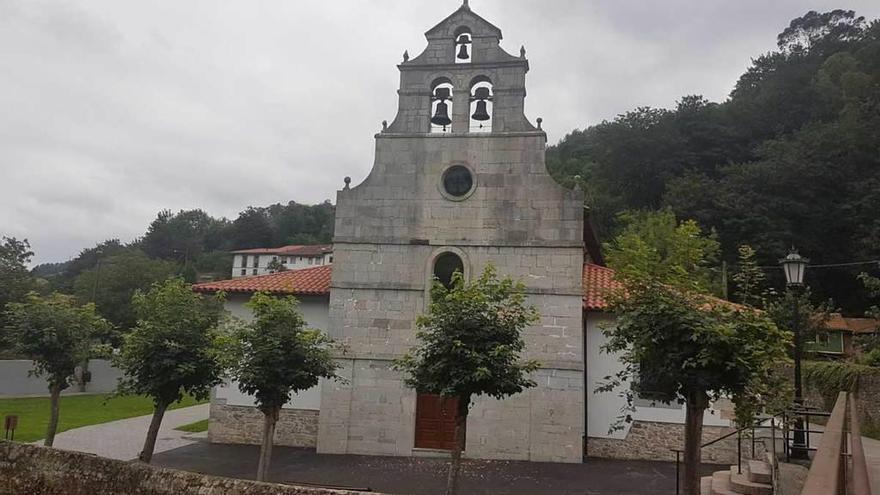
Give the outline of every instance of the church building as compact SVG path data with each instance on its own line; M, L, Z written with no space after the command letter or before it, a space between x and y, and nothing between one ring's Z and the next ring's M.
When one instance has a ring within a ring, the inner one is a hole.
M196 285L199 292L226 291L231 313L248 318L242 304L254 291L297 295L309 325L321 329L346 347L337 357L344 382L328 380L295 398L280 416L276 444L315 447L319 453L407 456L440 455L452 448L456 412L434 396L420 395L404 385L402 374L391 369L392 361L417 345L415 319L427 310L431 284L435 277L446 283L457 269L467 278L478 275L488 263L525 284L529 302L539 310L540 320L524 332L527 348L523 358L539 360L541 367L533 376L538 386L505 400L476 397L467 421L465 455L472 458L581 463L587 453L617 457L654 458L650 455L629 455L634 445L627 441L631 426L613 434L608 430L623 405L617 394L593 394L598 381L621 367L613 356L601 355L601 322L614 322L603 310L602 290L613 284L613 272L603 267L598 245L585 218L583 193L563 188L548 173L545 163L546 135L538 118L530 122L524 111L529 64L524 48L512 55L501 47L502 31L470 9L468 2L427 32L427 47L418 57L405 56L400 66L399 105L396 118L376 135L375 165L366 180L338 191L332 264L303 270ZM231 384L217 389L212 399L209 440L232 443L259 443L262 421L251 400ZM684 409L645 404L636 419L643 430L663 432L683 422ZM707 414L707 431L729 425L717 415ZM681 444L677 429L668 442Z

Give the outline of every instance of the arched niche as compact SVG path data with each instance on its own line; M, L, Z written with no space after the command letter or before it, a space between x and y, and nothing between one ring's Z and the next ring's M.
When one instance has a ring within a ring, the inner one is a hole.
M473 37L470 28L463 26L455 30L455 54L454 56L456 64L467 64L473 62Z
M430 133L448 133L452 132L452 121L451 119L453 107L452 94L453 96L453 86L452 81L445 77L436 79L432 82L431 86Z
M478 76L471 81L470 92L470 105L469 132L474 133L485 133L492 132L494 117L494 91L492 82L487 76Z

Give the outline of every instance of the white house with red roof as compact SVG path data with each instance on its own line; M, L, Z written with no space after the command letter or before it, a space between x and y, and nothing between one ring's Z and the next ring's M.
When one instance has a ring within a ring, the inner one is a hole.
M287 270L297 270L327 265L333 262L333 250L332 245L290 245L277 248L258 248L233 251L233 261L232 278L264 275L272 273L271 263L276 262Z
M614 273L605 266L585 211L583 191L562 188L548 172L545 164L546 136L539 118L534 125L524 114L528 65L524 49L513 55L500 48L501 30L473 12L466 3L426 33L428 45L421 55L401 62L398 116L376 136L376 160L370 175L354 188L348 178L337 196L332 265L197 285L196 292L227 292L229 311L247 319L243 304L251 294L259 291L298 297L307 322L345 346L336 357L342 381L328 381L294 398L280 416L276 437L277 444L312 447L321 453L405 456L446 455L452 446L456 409L440 398L408 389L399 373L391 363L417 344L415 319L426 310L434 279L446 283L456 270L471 278L491 262L499 273L523 281L528 301L538 309L541 318L524 331L525 357L542 363L532 377L538 386L504 400L482 397L474 399L466 424L466 455L474 458L582 463L587 456L674 460L670 448L683 446L684 408L641 401L633 422L611 432L626 402L618 393L595 394L603 379L623 368L617 356L602 353L604 325L614 325L603 295L614 283ZM211 404L210 442L259 443L262 420L252 401L231 385L217 389ZM710 437L730 424L724 413L715 410L706 413L704 433ZM239 260L237 276L254 268ZM238 256L264 256L264 252L240 252Z

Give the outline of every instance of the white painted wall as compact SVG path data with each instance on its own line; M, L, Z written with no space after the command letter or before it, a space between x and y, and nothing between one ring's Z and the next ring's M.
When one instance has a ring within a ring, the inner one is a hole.
M308 327L326 331L328 327L329 301L329 296L303 296L298 298L300 302L299 308L305 318ZM244 406L256 406L253 396L242 393L235 382L229 382L214 389L214 399L225 399L227 405ZM294 395L289 403L284 407L290 409L320 410L321 394L321 382L317 386ZM244 305L250 298L250 294L229 294L224 308L233 315L247 321L252 320L252 312Z
M319 266L332 263L333 256L332 252L318 257L293 256L275 255L266 254L258 255L246 255L238 254L234 255L233 260L232 278L237 278L248 276L265 275L271 273L269 269L269 265L273 259L280 259L283 265L290 270L297 270ZM255 260L257 261L256 267Z
M617 391L605 393L595 393L596 388L603 382L605 377L624 369L617 356L604 353L601 349L607 340L602 331L604 326L613 324L614 320L613 316L602 313L586 313L586 335L587 343L586 364L587 374L587 428L589 437L622 439L626 438L630 428L630 424L624 424L624 429L609 435L610 426L617 422L626 401ZM686 410L682 407L660 405L660 407L637 407L633 420L680 424L684 424ZM710 408L704 416L704 426L730 426L730 421L721 419L720 411ZM629 383L622 385L629 387Z

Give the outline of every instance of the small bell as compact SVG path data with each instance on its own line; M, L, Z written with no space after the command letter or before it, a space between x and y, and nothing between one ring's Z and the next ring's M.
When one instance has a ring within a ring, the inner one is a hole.
M479 101L477 101L477 105L474 113L472 116L473 120L480 121L486 121L490 120L490 116L487 110L487 103L484 99Z
M470 59L470 55L468 45L470 42L470 38L466 35L461 35L456 42L460 47L457 58L461 60L466 60Z
M431 120L432 124L443 127L444 128L452 123L452 122L448 114L448 106L442 99L436 106L435 114Z

